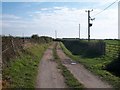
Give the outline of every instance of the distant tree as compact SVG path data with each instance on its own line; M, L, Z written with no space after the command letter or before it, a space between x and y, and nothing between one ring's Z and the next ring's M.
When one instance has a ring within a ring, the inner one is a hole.
M36 34L35 34L31 36L31 41L37 43L48 43L52 41L52 38L50 37L44 36L40 36L40 37Z
M36 34L35 34L30 37L33 39L38 39L40 37Z

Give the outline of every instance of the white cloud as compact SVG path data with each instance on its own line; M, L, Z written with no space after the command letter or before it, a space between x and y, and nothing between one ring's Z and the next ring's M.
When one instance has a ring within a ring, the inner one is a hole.
M45 11L51 9L49 8L42 8L39 10Z
M55 7L51 9L53 9L55 13L34 13L32 18L31 21L27 21L23 19L13 15L6 15L3 17L10 18L10 17L12 18L6 21L3 21L3 30L6 30L2 32L5 34L6 33L8 34L7 30L8 31L9 29L9 33L21 35L21 33L25 33L26 35L30 35L34 33L37 33L41 35L48 35L54 37L54 32L56 29L58 33L58 37L78 37L78 28L79 22L81 25L81 38L87 38L87 14L85 11L85 9L81 9L71 8L72 9L65 7ZM117 11L116 9L109 9L102 13L100 14L102 15L97 16L95 22L94 20L93 25L91 29L91 37L94 38L117 38L118 30L117 31L118 26L117 23L119 23L115 20L118 20ZM100 11L99 9L96 9L95 12L94 11L90 13L92 13L96 13ZM45 9L44 7L44 10L47 10L47 8ZM16 33L17 32L19 33Z
M33 13L41 13L41 11L36 11ZM31 16L32 16L32 15L31 14Z
M20 17L13 15L4 14L2 15L1 16L4 21L5 19L8 20L13 20L20 19Z
M61 10L67 8L65 7L53 7L54 10Z

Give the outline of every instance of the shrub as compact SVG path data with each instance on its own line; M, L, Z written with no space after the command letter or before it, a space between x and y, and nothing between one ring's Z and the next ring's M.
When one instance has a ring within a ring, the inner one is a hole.
M66 47L66 48L72 52L72 54L77 55L82 55L84 57L93 57L100 56L105 54L105 43L103 41L93 42L89 42L81 40L64 40L62 41L63 43Z
M109 71L115 75L120 77L120 52L119 50L119 54L118 58L117 58L110 63L111 64L106 65L106 68L104 68L108 71Z

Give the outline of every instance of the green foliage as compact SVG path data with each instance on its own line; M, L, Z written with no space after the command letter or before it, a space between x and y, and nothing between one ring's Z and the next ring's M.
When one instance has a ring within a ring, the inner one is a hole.
M62 65L61 67L63 76L64 76L66 81L65 80L66 84L70 87L68 88L83 88L83 85L79 83L77 79L75 78L74 77L71 73L66 67Z
M84 57L95 57L100 56L105 54L105 43L103 41L93 42L89 42L81 40L64 40L61 42L63 42L67 49L69 49L72 53L72 54L76 55L80 55Z
M120 40L103 40L108 44L116 44L114 45L120 44Z
M120 52L119 50L119 54L118 58L117 58L107 65L105 69L109 71L115 75L120 77Z
M48 43L52 42L52 38L51 37L43 36L39 37L36 33L35 35L33 35L30 37L20 37L6 36L2 36L2 64L3 68L9 67L9 65L10 61L14 59L15 58L20 56L21 55L19 54L24 52L24 48L29 47L29 45L35 44L39 44Z
M36 39L38 39L40 37L36 34L35 34L31 36L31 38Z
M110 65L110 68L113 68L110 70L115 69L117 73L118 72L120 71L119 65L120 67L120 65L117 64L119 64L119 60L120 60L118 56L118 52L115 51L120 47L112 46L112 47L108 45L108 44L107 42L106 49L106 54L100 57L92 58L84 58L80 56L76 55L74 55L67 49L66 48L62 42L61 45L61 46L64 51L68 56L74 60L75 60L81 63L88 69L94 73L98 75L104 80L108 81L109 83L115 87L120 88L120 77L114 75L112 71L112 73L106 70L106 66ZM113 47L115 47L114 51L113 48ZM116 59L117 57L117 61ZM114 65L111 65L112 64Z
M9 67L4 70L3 71L3 80L7 80L9 83L9 85L4 87L15 88L33 88L35 87L35 83L37 72L39 62L41 57L42 57L43 53L48 46L48 44L39 44L41 45L36 45L32 47L27 49L24 53L21 54L21 56L15 59L14 58L14 62L12 61L11 60L10 66L11 67Z
M37 43L48 43L54 40L50 37L44 36L39 37L36 33L35 35L33 35L31 36L32 40L30 41Z

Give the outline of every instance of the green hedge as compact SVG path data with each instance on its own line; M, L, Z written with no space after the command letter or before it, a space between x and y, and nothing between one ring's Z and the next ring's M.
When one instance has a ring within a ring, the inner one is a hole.
M73 55L80 55L84 57L95 57L100 56L105 54L105 43L103 41L93 42L89 42L81 40L62 40L63 43L67 49L71 51Z

